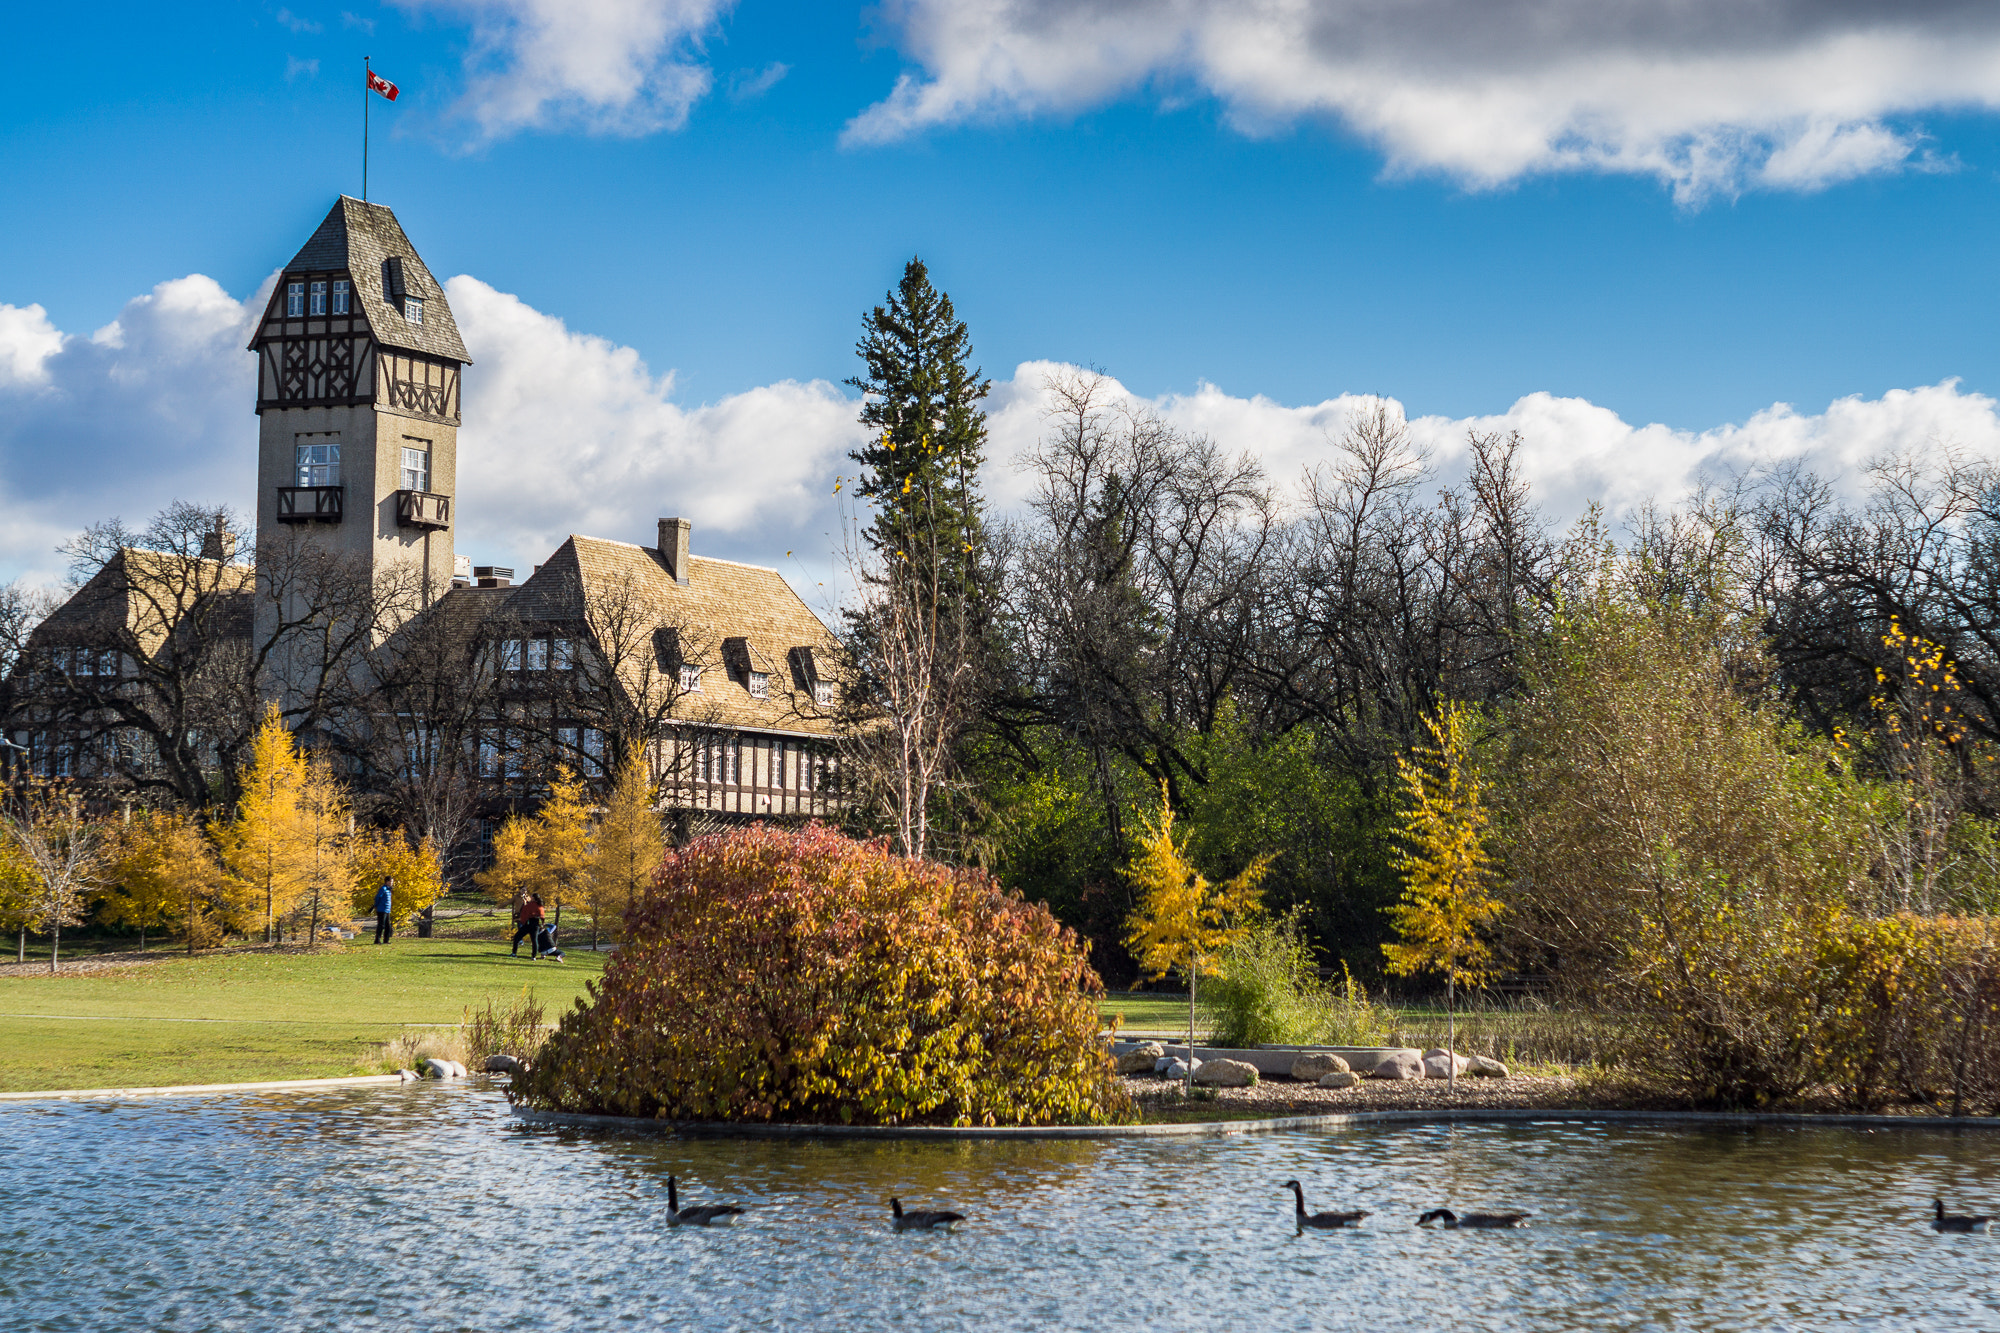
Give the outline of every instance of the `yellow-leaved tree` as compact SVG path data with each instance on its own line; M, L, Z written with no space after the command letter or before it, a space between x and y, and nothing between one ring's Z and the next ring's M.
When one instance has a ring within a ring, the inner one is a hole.
M296 835L304 873L292 913L295 920L304 920L308 943L317 948L322 919L330 920L337 908L346 908L352 895L354 833L350 807L345 787L324 755L306 755L296 809Z
M36 882L33 870L20 847L12 838L0 838L0 930L17 934L17 963L25 963L25 936L28 930L40 927L40 920L35 911L33 890Z
M371 912L375 892L385 879L391 880L391 928L400 930L411 916L423 912L437 901L448 888L440 853L428 836L414 847L403 830L363 830L356 834L351 848L349 904L357 916Z
M595 830L589 893L593 921L591 946L596 946L599 919L616 919L622 932L625 915L651 883L662 862L666 846L656 805L656 792L644 754L635 746L620 770Z
M566 767L560 767L551 783L550 795L529 825L527 847L535 867L531 886L552 911L551 924L559 926L562 907L587 898L592 869L591 808L584 783Z
M306 766L273 702L253 738L251 760L242 777L242 793L232 819L211 825L210 831L228 871L261 905L267 944L275 940L279 921L299 899L313 873L312 850L301 836L301 802L307 778Z
M242 885L224 873L204 832L193 819L163 811L140 811L117 829L112 842L99 914L108 923L139 926L143 950L146 929L155 926L182 934L190 954L198 947L218 944L227 932L245 927L255 909Z
M493 901L507 905L511 915L517 913L526 895L534 890L536 870L533 856L529 849L530 819L511 814L494 833L492 844L493 859L489 866L475 875L474 883Z
M1401 901L1387 909L1402 941L1383 945L1391 972L1404 977L1428 970L1442 973L1447 983L1447 1065L1455 1091L1455 991L1460 984L1475 985L1486 977L1493 955L1479 932L1499 915L1503 905L1491 896L1492 867L1486 844L1490 820L1483 801L1483 785L1471 760L1473 712L1461 703L1452 702L1424 721L1432 742L1397 760L1404 798L1399 831L1403 846L1394 863L1405 879Z
M1123 872L1138 892L1138 903L1127 923L1126 943L1143 970L1154 978L1178 969L1187 977L1189 992L1189 1078L1192 1072L1198 976L1215 972L1214 961L1230 944L1241 938L1262 909L1260 884L1274 858L1272 854L1260 854L1238 875L1220 884L1211 883L1188 861L1185 838L1174 835L1174 813L1164 782L1159 817L1146 820L1139 851Z

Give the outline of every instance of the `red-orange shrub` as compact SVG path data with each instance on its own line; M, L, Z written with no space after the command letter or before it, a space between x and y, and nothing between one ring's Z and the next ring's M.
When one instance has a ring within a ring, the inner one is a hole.
M667 856L653 889L631 913L632 935L579 1006L565 1017L515 1095L528 1104L559 1110L699 1121L729 1120L872 1124L1014 1125L1106 1122L1132 1114L1097 1040L1101 986L1076 935L978 873L905 858L818 826L796 831L760 826L702 838Z

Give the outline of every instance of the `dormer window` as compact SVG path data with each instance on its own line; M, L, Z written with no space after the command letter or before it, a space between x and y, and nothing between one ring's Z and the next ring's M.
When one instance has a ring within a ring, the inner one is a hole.
M327 311L327 282L323 280L310 282L310 290L309 313L315 316L324 316Z
M334 280L332 284L332 314L337 315L346 315L350 313L350 284L348 280Z
M815 679L812 688L813 699L816 706L825 708L834 706L836 702L835 687L832 681L824 679Z
M422 299L414 296L405 296L404 301L404 316L409 324L421 326L424 322L424 303Z
M303 317L305 310L305 282L299 281L287 283L286 306L287 317Z
M679 669L679 688L684 693L693 693L701 691L701 682L702 669L697 666L683 664Z
M754 698L765 699L769 697L769 673L752 670L747 673L747 685L749 694Z

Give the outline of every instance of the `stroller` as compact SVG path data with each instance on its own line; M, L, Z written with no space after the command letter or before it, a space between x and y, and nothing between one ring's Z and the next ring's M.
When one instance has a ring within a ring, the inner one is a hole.
M549 957L559 962L564 961L564 955L557 942L555 926L545 922L535 935L533 943L533 953L536 958Z

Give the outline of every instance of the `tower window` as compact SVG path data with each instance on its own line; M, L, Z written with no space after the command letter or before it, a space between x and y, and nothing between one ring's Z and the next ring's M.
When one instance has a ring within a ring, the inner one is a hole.
M332 313L336 315L345 315L350 313L350 283L346 280L334 280L332 284Z
M327 305L327 281L313 281L310 285L310 299L309 310L312 315L321 316L326 315Z
M335 435L298 435L296 439L295 453L297 478L296 485L310 487L335 486L341 485L339 436Z
M426 448L404 446L401 452L401 484L403 489L428 493L430 482L430 450Z
M287 317L302 317L305 309L305 284L301 282L292 282L287 285L286 310Z
M414 296L409 296L404 298L404 314L407 321L413 325L422 325L424 321L424 304L422 299Z

